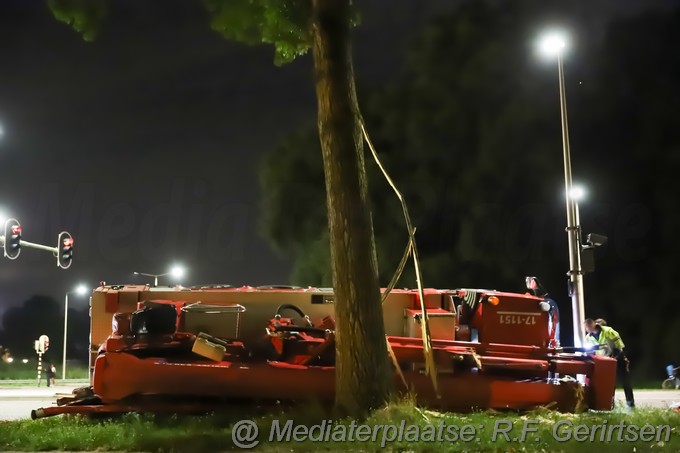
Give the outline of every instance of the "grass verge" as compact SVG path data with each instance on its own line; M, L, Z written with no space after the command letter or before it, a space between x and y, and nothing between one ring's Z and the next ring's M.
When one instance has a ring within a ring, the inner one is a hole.
M290 411L260 415L241 410L200 416L168 416L128 414L115 419L93 420L84 417L64 416L32 421L0 422L0 450L25 451L65 450L72 451L146 451L165 452L238 451L234 436L254 432L237 423L242 420L251 420L260 431L256 439L242 440L244 444L259 441L254 451L283 452L338 451L499 452L613 452L680 451L680 414L667 410L639 410L629 414L620 409L607 413L562 414L544 409L523 414L490 412L480 412L468 414L441 413L415 408L411 403L395 403L375 413L363 423L347 419L332 419L318 407L299 407Z
M35 379L37 382L37 361L32 359L25 363L16 360L12 363L7 363L0 361L0 383L4 380L28 380ZM66 379L89 379L89 370L87 366L79 365L70 365L67 368ZM59 369L57 372L57 377L61 377L63 372ZM43 372L43 379L46 377Z
M19 387L33 387L37 386L37 379L29 379L25 380L0 380L0 389L12 388ZM56 383L57 386L80 387L89 386L89 379L69 379L65 381L57 378ZM44 378L41 383L41 387L47 387Z

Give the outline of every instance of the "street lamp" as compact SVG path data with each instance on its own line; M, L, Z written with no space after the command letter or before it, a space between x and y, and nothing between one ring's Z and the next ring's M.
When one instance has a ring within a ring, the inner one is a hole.
M569 194L576 202L585 198L586 194L586 193L585 189L581 186L577 185L576 186L572 186L571 190Z
M153 274L137 272L132 273L135 275L138 275L152 277L154 278L154 287L158 287L158 278L165 276L170 275L178 279L182 277L185 273L184 267L178 265L174 265L170 270L171 271L161 274Z
M87 291L87 286L80 284L75 290L71 291L65 293L64 312L64 330L63 351L62 374L62 379L65 380L66 378L66 371L67 341L67 336L68 314L68 295L75 293L79 295L84 295Z
M566 36L558 32L551 32L543 37L540 41L540 48L543 53L557 58L559 83L562 136L566 196L567 228L570 268L568 273L569 281L569 290L572 301L574 343L575 347L582 347L584 340L584 304L583 275L581 267L580 251L581 247L576 196L580 195L578 189L574 191L572 180L567 112L563 65L563 54L567 46Z

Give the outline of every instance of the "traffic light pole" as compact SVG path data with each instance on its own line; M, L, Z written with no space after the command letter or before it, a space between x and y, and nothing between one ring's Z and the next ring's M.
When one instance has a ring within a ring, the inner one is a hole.
M4 251L4 257L14 260L18 258L22 248L31 248L51 252L53 256L57 258L57 266L65 269L69 268L72 263L73 253L73 238L66 230L59 233L57 240L57 246L53 247L27 241L22 239L22 231L21 226L16 219L8 219L5 223L4 228L0 237L0 245Z
M43 354L48 350L49 346L49 337L46 335L41 335L38 340L35 340L35 350L38 355L38 364L37 371L38 383L39 387L41 383L43 369L42 358ZM47 386L50 387L50 377L48 373L46 373Z
M58 247L52 247L23 240L20 240L19 243L22 248L24 247L47 251L52 253L55 257L58 255L59 251ZM5 236L0 234L0 244L3 248L5 244Z
M38 352L38 358L37 373L38 383L38 387L40 387L42 376L42 372L43 368L42 363L42 352Z
M22 248L25 247L52 252L55 257L58 253L58 248L56 247L45 246L45 245L34 243L22 240L20 240L20 244Z

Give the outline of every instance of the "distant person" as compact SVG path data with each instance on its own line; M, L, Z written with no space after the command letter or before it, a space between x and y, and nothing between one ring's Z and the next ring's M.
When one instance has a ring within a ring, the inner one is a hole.
M46 382L47 387L50 387L51 383L50 370L50 366L48 365L43 365L42 370L44 374Z
M666 367L668 378L663 382L662 387L666 389L671 388L680 389L680 367L674 367L673 365L669 365Z
M593 345L601 348L594 353L608 356L617 359L617 376L622 384L624 391L627 404L630 409L635 407L633 391L630 380L630 363L625 354L625 346L618 332L606 325L606 321L602 319L594 320L589 318L585 320L586 341Z
M55 378L56 370L55 366L51 363L46 366L44 371L45 371L47 387L50 387L51 385L55 385Z

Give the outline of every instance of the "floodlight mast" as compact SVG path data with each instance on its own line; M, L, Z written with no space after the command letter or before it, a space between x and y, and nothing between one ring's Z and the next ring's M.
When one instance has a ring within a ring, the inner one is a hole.
M558 32L553 32L544 36L540 42L540 48L543 53L549 56L556 57L558 69L560 107L565 181L567 229L570 268L568 274L569 291L572 303L574 346L581 347L585 342L584 321L584 299L583 272L581 264L581 235L577 199L584 194L580 189L574 187L572 181L572 173L567 112L567 107L563 61L563 55L567 46L566 36Z

